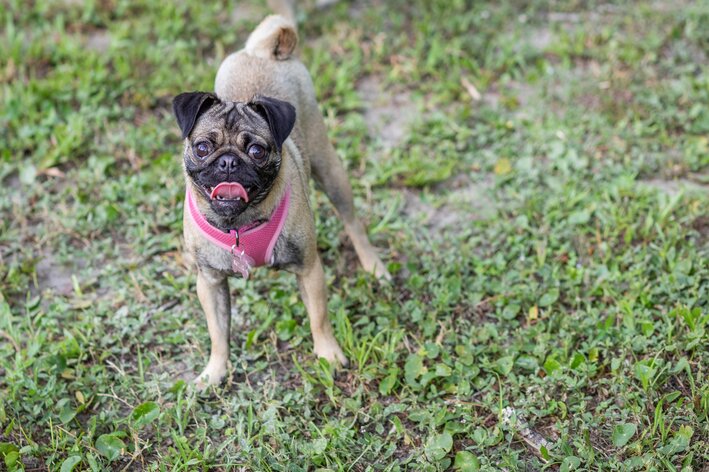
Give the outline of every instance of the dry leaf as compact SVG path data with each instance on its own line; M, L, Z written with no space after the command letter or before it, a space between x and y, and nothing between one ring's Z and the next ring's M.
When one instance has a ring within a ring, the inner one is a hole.
M502 158L497 161L494 168L495 175L504 175L509 174L512 170L511 164L508 158Z
M538 319L538 309L537 305L531 306L528 312L528 321L534 321Z

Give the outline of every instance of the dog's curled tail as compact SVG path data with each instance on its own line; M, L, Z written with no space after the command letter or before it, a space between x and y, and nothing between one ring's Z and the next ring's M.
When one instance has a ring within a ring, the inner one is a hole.
M298 38L295 25L293 22L280 15L270 15L263 20L250 35L246 43L245 52L250 55L268 59L281 60L285 60L290 58L297 44Z

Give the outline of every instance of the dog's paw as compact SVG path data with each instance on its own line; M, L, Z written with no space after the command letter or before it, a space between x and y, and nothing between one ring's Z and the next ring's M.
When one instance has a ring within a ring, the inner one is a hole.
M375 265L374 269L374 273L377 278L381 281L382 280L388 282L392 281L392 276L380 260L379 263Z
M226 375L226 368L212 368L208 365L192 382L195 387L199 390L203 390L211 386L216 386L220 384L224 379Z
M380 281L391 282L392 278L391 274L389 272L384 265L379 259L373 267L369 272L374 274L376 278Z
M324 342L316 344L314 350L316 355L327 360L332 365L348 366L348 361L338 343L333 339L332 341Z
M391 275L382 261L375 255L366 258L362 258L361 262L364 270L369 273L374 275L374 276L381 281L386 281L388 282L392 280L392 276Z

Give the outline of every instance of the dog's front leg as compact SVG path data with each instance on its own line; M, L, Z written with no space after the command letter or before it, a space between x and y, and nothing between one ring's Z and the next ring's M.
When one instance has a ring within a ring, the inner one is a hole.
M334 336L333 329L327 314L327 293L323 268L320 259L317 254L312 258L313 262L307 266L303 272L298 274L298 281L303 301L308 313L314 345L314 350L317 355L326 359L331 363L347 364L347 360Z
M199 376L194 380L200 389L210 385L216 385L223 379L227 371L227 364L229 356L230 319L231 312L229 287L227 277L216 271L206 268L200 268L197 277L197 291L199 299L206 316L211 343L211 349L208 364Z

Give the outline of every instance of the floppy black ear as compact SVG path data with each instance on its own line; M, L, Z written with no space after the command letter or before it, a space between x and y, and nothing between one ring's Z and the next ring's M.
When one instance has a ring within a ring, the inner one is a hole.
M269 97L255 96L249 104L256 112L260 114L266 119L279 151L281 150L282 145L292 130L296 119L296 111L294 106L287 102Z
M182 133L183 139L188 137L194 126L198 117L220 100L214 94L203 92L188 92L176 96L173 100L173 110Z

